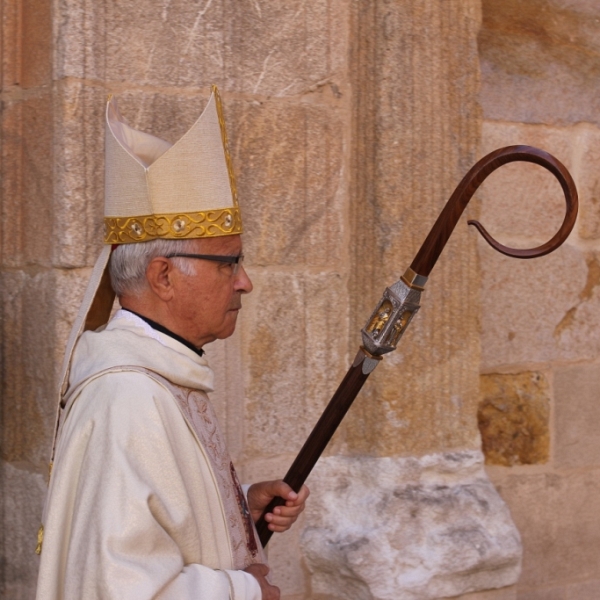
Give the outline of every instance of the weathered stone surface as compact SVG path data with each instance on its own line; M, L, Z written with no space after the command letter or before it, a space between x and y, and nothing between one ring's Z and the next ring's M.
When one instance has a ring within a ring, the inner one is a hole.
M497 374L481 375L481 400L478 411L478 421L482 439L482 448L486 458L486 463L509 466L521 464L537 464L547 462L549 456L550 434L549 428L550 402L548 381L543 373L533 372L515 374Z
M342 349L347 325L345 313L337 309L342 277L332 272L313 273L285 272L256 273L250 268L255 288L252 294L244 299L242 338L247 355L246 372L246 452L250 454L275 455L299 450L323 408L335 390L337 379L341 380L344 363Z
M227 88L249 93L278 96L298 94L323 84L333 76L339 76L339 71L347 69L348 3L344 0L314 0L308 3L298 0L282 3L277 0L262 2L230 3L227 9L227 41L225 49L225 58L228 75ZM331 84L337 90L336 82Z
M52 4L44 0L21 0L21 39L22 43L21 52L21 75L19 83L24 89L42 85L49 86L52 82L52 33L53 27L51 10Z
M55 386L53 357L55 340L53 325L54 298L53 293L54 278L52 272L41 272L30 276L18 271L2 273L0 286L3 291L2 313L2 372L3 414L2 459L11 462L27 462L43 471L49 457L55 405L51 397L51 391Z
M578 232L581 237L588 240L600 240L600 177L597 167L600 161L600 132L597 127L586 126L580 128L579 137L576 141L580 154L580 163L576 174L579 194L581 199Z
M600 299L598 258L593 254L587 256L566 244L550 255L530 261L519 261L499 255L482 242L480 252L482 264L486 265L482 279L481 321L482 325L482 368L488 372L501 365L557 360L594 359L600 351Z
M503 243L517 247L534 247L550 239L558 230L565 215L565 200L560 184L553 175L542 167L531 163L518 162L505 165L488 177L477 193L481 201L481 222L492 235ZM570 170L577 184L579 183L577 158L581 152L577 149L578 137L571 129L518 124L484 122L482 129L482 155L502 147L518 144L534 146L552 154ZM583 194L581 200L582 208L585 203Z
M312 592L334 599L377 600L431 600L510 585L516 582L520 571L521 543L507 508L488 479L482 467L483 457L480 452L456 452L407 459L351 457L328 457L320 462L314 473L311 502L307 509L306 528L302 538L302 546L311 574Z
M1 309L2 325L1 346L3 359L1 376L3 397L7 399L3 404L3 418L2 459L12 462L27 462L34 468L44 472L50 455L56 407L57 379L68 334L81 300L90 270L82 272L76 270L27 272L15 271L2 273L0 281L3 297Z
M523 542L523 572L519 581L519 590L523 590L522 598L528 598L529 590L566 586L592 579L600 572L600 554L596 551L600 546L600 468L592 470L542 473L536 474L513 474L505 469L499 469L500 473L490 473L498 490L508 505ZM580 598L576 595L567 598Z
M600 579L595 579L590 581L557 587L537 589L525 588L519 590L517 600L597 600L600 587Z
M2 518L2 536L0 536L0 546L2 553L2 577L0 581L0 597L12 600L31 600L35 595L38 561L34 553L36 545L38 528L41 522L43 503L46 491L45 477L41 474L30 472L26 465L10 464L3 461L0 465L0 502Z
M315 104L271 102L232 102L227 105L228 124L232 131L232 148L244 218L246 250L252 263L260 266L287 265L323 268L344 267L340 262L346 255L347 250L342 242L345 219L344 203L346 199L343 171L343 148L346 135L338 106L331 107L325 101Z
M2 241L3 265L8 266L33 264L49 265L52 253L52 193L53 155L52 150L53 110L51 90L45 90L29 99L5 103L2 118Z
M454 600L517 600L517 586L513 585L499 589L473 593L459 596Z
M22 48L21 39L21 27L20 19L21 7L19 2L2 0L2 19L0 23L0 89L4 90L19 83L21 66L21 52Z
M72 268L93 265L100 251L103 238L104 176L103 172L104 160L103 154L105 91L96 87L89 87L78 82L63 82L57 86L55 98L55 144L54 215L53 228L54 234L53 261L56 266Z
M600 8L597 3L589 0L570 0L566 3L555 0L531 0L525 3L518 0L506 0L502 2L482 0L483 21L479 39L482 80L481 101L485 117L489 119L539 123L576 123L584 121L598 124L600 112L599 76L600 72L600 44L597 33L597 20L600 15Z
M65 17L58 20L58 75L65 76L160 86L205 86L216 83L232 90L267 95L288 95L302 92L320 83L342 67L346 54L344 20L341 25L338 15L346 13L343 0L320 0L308 3L297 0L282 3L272 0L257 2L185 2L181 0L157 2L144 1L106 5L90 4L83 6L75 0L61 0L57 11ZM335 20L336 26L335 35L331 27Z
M564 468L600 466L600 429L597 425L600 421L600 366L597 362L590 364L580 364L555 368L554 377L555 412L555 423L556 438L554 454L556 466Z
M387 285L396 281L412 260L448 197L475 159L479 135L478 105L475 101L478 86L476 36L480 18L478 2L445 3L433 2L384 4L364 2L359 5L355 63L357 127L352 186L356 199L351 206L353 257L350 284L351 334L361 329ZM479 379L473 366L479 362L477 318L478 279L474 240L461 222L432 273L423 300L423 306L397 350L373 374L346 422L348 449L354 453L392 455L435 452L441 448L477 447L478 439L475 418Z

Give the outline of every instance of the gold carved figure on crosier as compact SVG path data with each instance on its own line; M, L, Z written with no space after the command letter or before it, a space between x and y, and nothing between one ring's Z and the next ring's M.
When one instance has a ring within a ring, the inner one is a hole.
M389 344L394 347L396 346L412 315L412 311L404 311L397 320L392 329Z
M393 310L393 306L391 302L386 299L377 310L366 331L372 334L373 338L377 338L385 326L389 319Z

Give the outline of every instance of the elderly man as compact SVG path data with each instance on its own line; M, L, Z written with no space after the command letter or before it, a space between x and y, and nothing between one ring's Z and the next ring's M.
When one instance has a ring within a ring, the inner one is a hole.
M205 110L189 132L175 146L127 126L112 100L107 107L106 168L106 247L96 265L67 348L52 473L40 536L41 561L37 599L198 598L209 600L277 600L280 591L267 580L268 568L253 525L272 498L279 495L287 501L265 517L273 531L286 531L302 510L309 491L304 487L298 495L281 480L253 484L244 495L206 393L212 390L213 375L202 350L205 344L233 334L243 295L253 289L242 263L241 222L218 95L215 89ZM116 292L121 307L107 325L95 326L105 322Z

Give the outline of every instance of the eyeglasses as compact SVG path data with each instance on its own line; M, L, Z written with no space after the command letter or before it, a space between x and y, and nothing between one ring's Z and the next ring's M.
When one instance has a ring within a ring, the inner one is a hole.
M236 256L214 255L193 254L179 253L166 255L165 258L189 258L213 261L216 262L230 264L232 265L232 275L236 275L242 265L244 258L243 252Z

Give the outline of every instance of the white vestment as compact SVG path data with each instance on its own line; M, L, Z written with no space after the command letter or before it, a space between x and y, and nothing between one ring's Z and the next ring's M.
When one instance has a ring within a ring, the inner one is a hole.
M261 591L257 579L242 570L253 562L265 562L236 479L206 393L212 390L213 374L206 360L174 339L156 331L130 313L120 310L103 331L83 333L75 350L43 520L44 534L36 600L136 599L261 600Z

